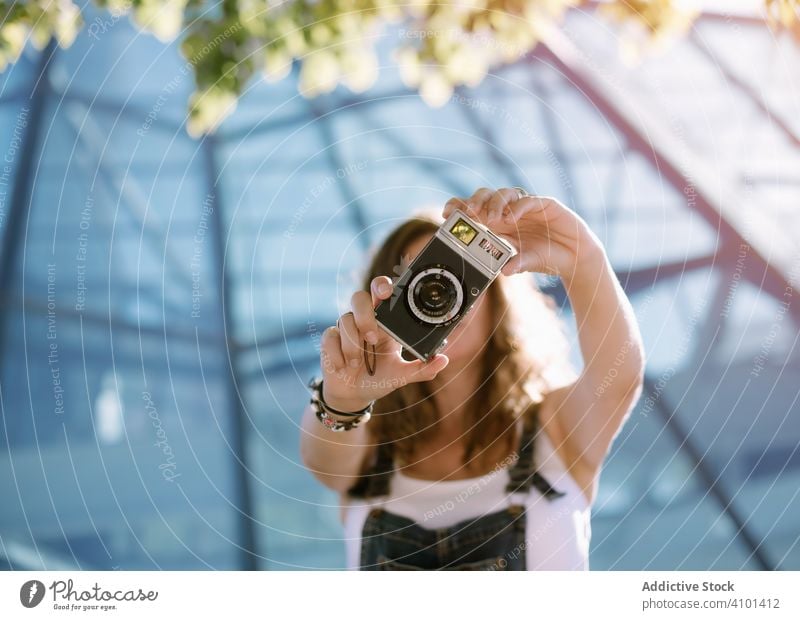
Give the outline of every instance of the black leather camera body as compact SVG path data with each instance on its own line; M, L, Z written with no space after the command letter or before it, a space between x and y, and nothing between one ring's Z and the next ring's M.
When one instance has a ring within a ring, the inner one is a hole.
M377 322L391 336L403 345L404 349L417 358L427 361L446 345L447 337L472 308L480 296L497 276L504 265L516 252L512 245L457 209L446 220L427 244L394 284L392 297L381 302L375 309Z

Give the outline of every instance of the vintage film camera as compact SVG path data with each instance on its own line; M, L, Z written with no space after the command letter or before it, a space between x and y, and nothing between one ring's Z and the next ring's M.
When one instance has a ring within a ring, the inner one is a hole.
M447 337L472 308L477 300L516 251L510 244L457 209L447 219L394 285L392 297L381 302L375 309L377 322L390 335L400 342L407 351L419 359L427 361L446 345Z

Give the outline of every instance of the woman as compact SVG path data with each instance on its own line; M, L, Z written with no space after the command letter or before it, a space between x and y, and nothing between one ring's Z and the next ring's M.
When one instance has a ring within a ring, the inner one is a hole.
M579 216L554 199L530 196L516 187L492 191L483 187L467 199L452 198L443 209L445 218L458 207L512 243L519 251L451 335L445 348L428 362L407 359L399 344L378 327L372 309L392 294L391 274L398 275L435 233L439 221L415 216L395 230L375 255L363 290L352 295L352 308L322 334L320 355L323 375L318 404L304 412L301 450L304 462L321 482L342 494L349 569L586 570L591 529L589 521L601 468L612 442L642 391L644 352L633 312L598 240ZM510 276L524 272L540 272L561 277L574 311L584 366L579 374L568 372L566 341L551 300L535 289L532 277ZM363 354L374 345L377 367L367 368L370 357ZM348 432L331 432L331 425Z

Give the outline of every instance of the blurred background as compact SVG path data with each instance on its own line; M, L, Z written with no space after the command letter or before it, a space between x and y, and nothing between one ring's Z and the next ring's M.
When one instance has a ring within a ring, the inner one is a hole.
M579 213L600 237L638 316L648 356L646 390L612 449L593 514L591 569L800 569L800 302L800 30L767 23L762 2L706 2L686 30L654 50L638 53L625 43L626 26L601 17L602 2L569 9L547 37L517 59L492 67L479 83L409 88L408 69L392 60L397 40L429 38L395 22L374 42L380 70L363 93L334 85L303 97L303 70L290 63L282 80L247 82L235 107L209 135L187 128L187 105L196 86L178 41L163 41L104 9L82 6L85 24L68 47L26 44L0 76L0 438L0 566L6 569L324 569L345 565L336 495L319 485L299 462L299 424L309 377L318 371L318 337L350 299L369 250L416 207L438 207L479 187L523 186L533 193L555 196ZM575 324L559 280L541 277L538 283L557 300L576 346Z

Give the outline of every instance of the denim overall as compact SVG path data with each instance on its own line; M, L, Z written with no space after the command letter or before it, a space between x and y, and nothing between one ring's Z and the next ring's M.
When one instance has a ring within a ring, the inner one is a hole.
M434 529L424 528L412 520L376 506L370 511L363 526L360 560L361 570L526 570L525 505L514 503L506 509L462 521L452 526ZM518 458L510 470L510 481L506 488L507 493L528 495L532 484L551 502L565 494L553 488L539 472L534 470L534 444L536 424L526 424L521 437ZM392 476L391 451L379 450L372 482L381 485L380 491L388 494L388 479Z

